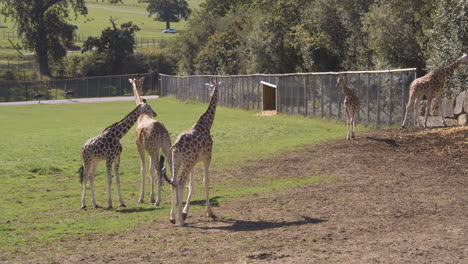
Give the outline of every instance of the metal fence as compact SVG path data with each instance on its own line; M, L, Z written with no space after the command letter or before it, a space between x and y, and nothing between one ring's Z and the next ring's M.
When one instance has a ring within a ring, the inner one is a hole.
M42 81L0 81L0 102L17 101L37 100L37 95L41 95L41 100L48 100L70 98L103 97L116 96L133 95L133 91L130 83L128 79L135 75L116 75L114 76L90 77L85 78L61 79ZM138 74L145 77L143 90L145 94L157 94L159 89L157 77L157 73Z
M336 87L336 78L338 74L343 74L347 83L357 94L360 99L361 104L358 118L359 122L376 127L399 124L403 117L408 96L409 85L416 77L416 68L407 69L376 71L309 73L266 75L222 76L216 76L222 83L219 89L219 105L256 110L263 110L263 86L266 82L276 89L276 109L278 113L345 120L346 117L343 105L344 95L340 87ZM208 103L210 90L205 85L212 76L171 76L160 74L161 95L173 95L182 100L195 100Z

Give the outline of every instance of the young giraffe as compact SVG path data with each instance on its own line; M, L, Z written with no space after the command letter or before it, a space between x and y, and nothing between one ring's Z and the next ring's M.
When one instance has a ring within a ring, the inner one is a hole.
M360 102L358 97L354 91L348 86L346 84L343 76L339 74L336 85L337 87L341 86L345 94L344 105L346 113L347 133L346 139L350 140L350 126L352 130L351 133L351 137L354 138L355 136L355 118L360 108Z
M96 202L94 194L94 174L99 161L106 160L108 193L108 208L112 208L111 190L112 176L112 166L113 164L116 181L117 190L120 206L125 207L120 190L120 182L119 171L120 155L122 151L122 147L119 141L129 130L137 120L140 115L145 114L154 117L157 115L147 103L144 99L140 104L123 119L106 128L101 134L88 140L83 146L81 151L82 165L79 170L80 174L80 181L83 185L82 202L82 208L86 208L85 196L86 192L86 185L88 180L90 181L91 195L93 205L97 208L99 207Z
M172 168L172 158L170 154L171 141L169 133L163 124L153 119L148 114L142 114L138 119L138 125L136 129L136 140L137 148L139 152L141 160L141 190L138 202L142 203L144 200L144 195L146 172L146 157L145 150L150 156L150 163L149 167L151 179L150 201L156 205L154 206L159 206L161 199L161 189L162 181L161 168L158 159L161 148L168 159L169 167ZM141 98L140 96L143 92L143 84L145 77L135 78L129 79L130 83L132 84L133 90L137 105L141 103ZM155 176L155 170L158 174L157 189L157 199L155 200L154 190Z
M431 104L433 98L437 98L436 103L437 105L439 103L441 94L441 90L443 86L444 80L451 75L460 64L468 62L468 56L465 52L463 56L452 62L421 77L416 79L411 83L410 87L409 96L409 100L407 104L403 122L401 127L404 128L406 123L407 117L408 112L411 105L414 101L414 115L415 125L416 127L419 123L418 115L420 103L424 96L427 96L427 101L423 126L427 128L427 119Z
M208 171L211 160L213 142L210 134L210 130L214 120L216 107L218 99L218 87L220 83L212 81L210 85L213 89L211 96L209 105L206 111L202 114L197 122L192 128L181 134L179 136L174 144L171 148L173 166L172 169L172 205L171 209L170 222L175 224L175 207L177 202L178 212L179 226L183 226L189 210L190 200L193 189L193 171L195 166L199 161L203 162L204 176L203 180L206 199L206 214L213 219L217 219L212 211L209 199L209 180ZM188 177L189 179L189 191L186 204L182 212L182 201L183 189ZM178 174L180 168L182 173Z

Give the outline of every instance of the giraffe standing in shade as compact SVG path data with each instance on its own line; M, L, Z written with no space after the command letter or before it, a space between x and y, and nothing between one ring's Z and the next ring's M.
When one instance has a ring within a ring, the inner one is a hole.
M162 180L161 169L158 159L161 148L168 159L169 167L172 168L172 158L170 154L171 142L169 133L163 124L153 119L147 114L141 114L138 119L138 125L136 129L136 140L137 148L139 152L141 160L141 190L138 202L142 203L144 200L144 195L146 172L146 155L145 150L150 156L150 163L149 167L151 179L150 200L155 206L159 206L161 199L161 190ZM143 84L145 77L139 78L128 79L132 85L137 106L142 102L141 96L143 93ZM157 187L157 199L155 200L154 190L155 176L155 170L158 174Z
M350 140L350 129L351 131L351 137L354 138L355 136L355 119L358 112L360 108L360 102L358 97L354 91L350 87L346 85L343 75L339 75L337 79L337 87L341 86L345 94L344 105L346 113L347 133L346 139Z
M206 199L206 214L213 219L217 219L212 211L209 198L209 180L208 171L211 160L213 141L210 134L210 130L214 120L216 107L218 99L218 87L220 83L212 80L210 86L213 87L208 108L200 117L197 123L191 128L184 133L180 134L173 146L171 147L173 167L172 170L172 203L170 219L171 223L175 224L176 205L177 203L178 211L179 226L183 226L189 211L190 200L193 189L193 171L195 166L199 161L203 162L204 176L203 180ZM188 178L189 180L189 191L186 204L182 212L182 204L183 188ZM181 171L179 175L179 168Z
M463 56L452 62L438 69L434 70L423 76L414 80L410 86L409 96L409 100L407 104L403 122L401 127L404 128L406 124L407 116L410 107L413 102L414 104L414 114L415 126L419 125L418 112L420 103L424 96L427 96L427 101L423 126L427 128L427 120L428 114L430 110L432 99L436 97L436 104L440 104L439 103L441 96L441 91L443 86L444 80L448 77L452 75L456 68L460 66L460 64L468 62L468 56L465 52Z
M96 168L100 160L106 160L108 193L108 208L112 208L111 190L112 176L112 166L113 164L116 181L117 190L120 206L125 207L120 190L120 182L119 171L120 155L122 151L122 147L119 141L129 130L137 120L140 115L145 114L154 117L157 115L147 103L144 99L140 104L123 119L106 128L101 134L88 140L83 146L81 151L82 165L79 170L80 174L80 181L83 185L82 202L82 208L86 208L85 198L87 181L89 180L90 184L92 200L93 205L97 208L99 207L96 202L94 194L94 177Z

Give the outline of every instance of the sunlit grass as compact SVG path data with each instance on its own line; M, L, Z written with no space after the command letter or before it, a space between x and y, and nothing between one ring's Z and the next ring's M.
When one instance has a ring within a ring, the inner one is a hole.
M163 204L158 209L149 203L138 204L140 173L140 158L135 146L135 126L122 139L123 150L120 167L123 197L128 207L123 210L110 210L98 209L80 210L81 186L78 181L77 169L80 165L80 148L87 139L99 134L107 126L119 120L135 107L133 102L112 102L108 103L89 103L58 105L43 104L16 106L0 106L0 164L0 200L0 250L6 251L19 246L40 246L90 234L106 234L133 227L152 219L168 218L170 202L169 186L163 186ZM255 160L306 144L313 143L346 135L344 123L292 116L259 117L255 112L218 107L214 124L211 130L214 142L212 167L217 170L228 170L233 166L241 166L247 160ZM315 183L329 176L313 176L298 180L276 179L259 180L253 184L246 184L239 180L211 181L212 197L218 196L220 201L257 193ZM183 103L169 98L148 101L169 131L173 142L178 134L191 127L206 108L207 104ZM105 165L102 161L98 167L96 179L96 197L99 204L106 207ZM203 198L203 192L195 192L195 199ZM196 205L193 210L199 210L202 206ZM114 191L113 196L115 204L117 199Z

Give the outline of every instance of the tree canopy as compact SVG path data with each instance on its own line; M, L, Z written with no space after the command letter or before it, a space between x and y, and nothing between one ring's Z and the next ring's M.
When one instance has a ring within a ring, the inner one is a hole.
M192 15L189 21L189 28L168 46L168 54L172 54L177 62L177 68L180 74L215 74L282 73L308 71L330 71L363 70L417 67L419 76L442 66L468 52L468 5L467 1L451 0L417 0L413 1L397 0L251 0L232 1L228 0L206 0ZM452 89L445 89L444 92L454 94L463 89L463 81L468 77L468 67L462 65L448 81L452 84Z
M191 10L186 0L139 0L139 2L144 3L148 3L147 11L148 11L150 16L155 15L155 20L163 22L166 22L166 29L170 29L170 22L178 22L182 19L187 20L191 12Z
M85 0L37 0L33 1L27 0L2 0L3 9L0 12L7 17L11 19L16 23L18 35L21 36L21 40L24 47L35 51L41 74L47 76L51 76L49 65L49 57L53 60L61 60L66 54L66 48L73 40L76 27L69 23L70 18L69 14L71 10L76 15L87 15L87 9L85 5Z

